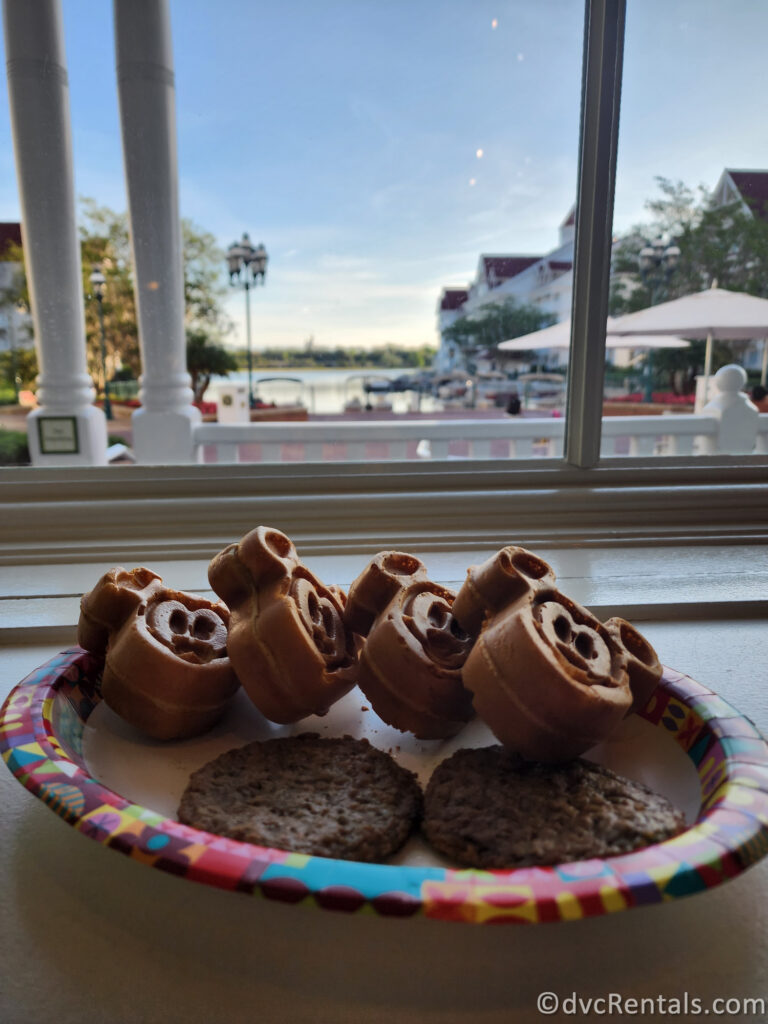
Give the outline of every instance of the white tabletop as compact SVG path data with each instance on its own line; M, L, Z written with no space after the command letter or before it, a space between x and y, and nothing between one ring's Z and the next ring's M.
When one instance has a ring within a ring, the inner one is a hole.
M0 852L0 1020L5 1024L125 1022L332 1022L509 1022L541 1020L535 1004L541 992L597 998L611 994L650 999L700 999L706 1009L718 998L768 997L768 860L719 888L686 899L566 924L482 927L417 919L399 920L286 905L197 885L145 867L76 833L3 770L0 774L2 809ZM768 733L768 696L764 623L739 619L717 622L641 623L665 663L686 672L717 691ZM0 697L62 646L5 647L0 664ZM768 1014L757 1011L733 1019L763 1021ZM570 1019L605 1020L605 1015L583 1013ZM647 1005L643 1020L664 1019ZM562 1011L550 1019L569 1019Z

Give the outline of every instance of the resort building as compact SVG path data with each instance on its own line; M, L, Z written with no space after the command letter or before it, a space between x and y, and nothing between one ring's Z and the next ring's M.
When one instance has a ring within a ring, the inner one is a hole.
M13 258L12 246L21 246L21 225L17 222L0 222L0 353L13 353L18 350L32 348L34 344L31 317L26 307L18 302L17 289L19 281L23 273L23 266Z
M745 213L768 221L768 170L743 170L725 169L713 191L713 202L717 205L727 205L734 202L740 202Z
M511 298L521 304L535 305L559 322L570 316L575 222L575 208L573 206L559 228L559 241L557 247L543 255L505 255L481 254L478 260L475 276L466 289L447 288L442 291L438 304L438 326L440 342L434 368L443 373L462 365L461 353L443 336L444 330L460 316L469 316L492 303L501 303ZM553 352L550 362L557 363L560 354Z
M434 360L434 369L441 373L446 373L459 368L462 361L460 354L454 345L443 339L443 331L464 314L464 306L469 296L469 289L447 288L442 291L438 305L438 331L440 338L440 344Z
M559 226L559 246L543 256L519 255L480 255L475 276L466 289L444 288L438 302L438 320L439 346L434 365L440 373L462 366L461 354L443 335L444 330L462 316L470 316L485 306L512 298L523 304L532 304L553 315L557 323L570 317L572 296L575 214L575 205ZM717 206L739 202L746 214L768 220L768 170L724 169L712 193L712 201ZM762 353L762 339L746 345L740 359L746 369L759 369ZM631 355L631 349L616 349L609 353L610 360L618 365L625 364ZM545 354L546 362L554 366L567 360L567 352L552 350Z

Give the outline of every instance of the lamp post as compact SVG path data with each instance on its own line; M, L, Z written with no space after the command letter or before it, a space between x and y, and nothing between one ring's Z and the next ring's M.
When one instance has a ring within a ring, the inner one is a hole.
M230 283L233 287L242 285L245 291L248 380L249 408L253 408L254 400L252 381L252 349L250 307L250 285L264 284L268 257L265 247L262 243L255 247L251 243L248 233L244 233L240 242L234 242L227 251L226 257L230 276Z
M641 248L638 259L640 274L644 285L650 290L650 306L655 305L660 295L660 290L667 285L679 262L680 250L675 244L667 245L661 237ZM645 393L644 398L646 402L652 402L653 378L653 349L649 349L646 359L645 376Z
M98 310L100 330L100 350L102 370L104 381L104 413L107 420L112 420L113 416L110 397L106 360L106 351L103 309L103 299L106 280L99 267L95 265L89 279L93 295L96 299L98 306Z

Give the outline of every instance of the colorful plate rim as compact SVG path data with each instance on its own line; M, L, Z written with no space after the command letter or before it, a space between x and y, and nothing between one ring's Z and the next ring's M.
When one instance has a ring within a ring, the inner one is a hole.
M0 712L0 753L16 779L79 832L140 862L196 882L291 903L312 902L325 909L480 923L542 923L585 918L694 895L734 877L768 854L768 745L751 721L710 690L684 674L665 668L660 686L640 716L669 733L695 765L701 785L701 812L695 824L674 839L629 854L544 868L485 871L353 862L310 856L254 846L190 828L112 792L90 776L82 752L83 726L100 699L101 662L77 646L61 652L22 680L9 695Z

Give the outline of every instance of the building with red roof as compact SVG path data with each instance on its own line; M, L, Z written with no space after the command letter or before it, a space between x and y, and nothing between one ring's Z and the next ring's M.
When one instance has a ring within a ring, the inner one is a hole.
M474 278L466 288L444 288L439 297L437 311L440 345L435 361L435 370L446 372L462 366L462 354L443 339L443 331L460 316L471 315L487 305L513 299L519 303L535 305L558 320L570 316L575 218L574 206L559 226L559 246L545 254L532 254L484 253L479 255Z
M7 259L7 253L9 246L14 244L20 246L22 243L21 228L21 224L17 222L0 222L0 262L5 262Z
M725 169L722 174L713 192L713 198L716 204L725 205L734 202L740 202L745 212L768 221L768 170L745 170Z

